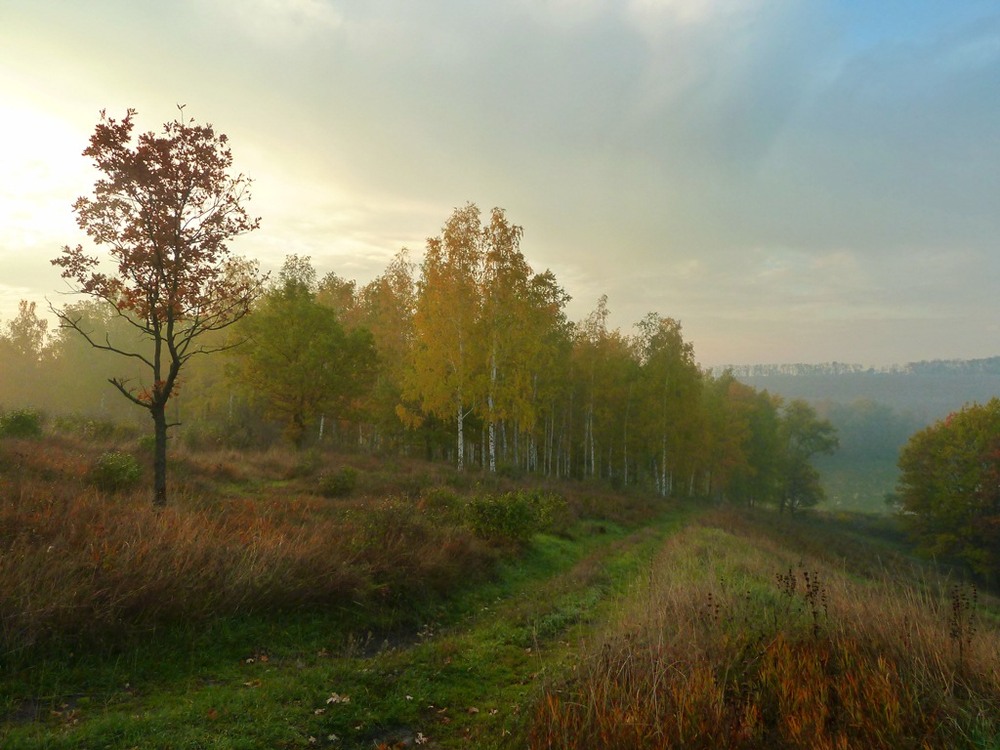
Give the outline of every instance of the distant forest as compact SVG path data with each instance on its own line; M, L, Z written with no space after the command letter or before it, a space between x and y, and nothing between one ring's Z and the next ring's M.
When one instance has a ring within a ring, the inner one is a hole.
M913 362L901 365L897 364L875 368L857 364L834 362L814 364L803 363L783 364L731 365L714 368L716 374L728 370L740 378L764 377L778 375L804 376L827 375L848 375L853 374L880 375L903 374L916 375L939 374L991 375L1000 376L1000 356L967 360L957 359Z
M914 432L973 403L983 404L1000 394L1000 356L968 360L932 360L876 368L838 362L810 364L737 365L715 368L713 373L730 372L746 385L791 399L805 399L837 429L841 447L835 454L815 458L828 498L828 506L848 509L885 512L885 496L894 493L898 475L897 463L900 451Z
M814 403L825 401L848 403L858 400L868 400L891 407L923 424L939 419L969 403L980 403L1000 394L1000 356L967 360L930 360L877 368L838 362L817 364L731 365L712 369L717 373L729 371L743 383L791 398L802 398Z

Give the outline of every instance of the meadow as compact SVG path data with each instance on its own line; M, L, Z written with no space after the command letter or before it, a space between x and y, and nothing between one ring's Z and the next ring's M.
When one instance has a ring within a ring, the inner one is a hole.
M318 451L173 449L171 505L153 509L144 474L117 485L108 479L107 455L144 456L148 447L129 435L82 433L0 441L0 739L3 748L474 747L590 748L741 747L1000 747L1000 606L994 596L955 574L913 560L889 521L844 515L796 519L699 502L681 504L588 482L528 484L415 460Z

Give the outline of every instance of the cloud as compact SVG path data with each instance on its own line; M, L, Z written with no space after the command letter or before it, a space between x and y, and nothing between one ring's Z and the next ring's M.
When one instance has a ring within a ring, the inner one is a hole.
M341 29L344 25L344 17L331 0L209 0L215 13L224 18L229 25L240 28L256 42L264 46L286 47L290 44L300 43L310 38L318 38L327 33Z
M418 250L454 208L472 199L485 210L499 204L526 230L523 248L536 268L552 267L575 298L571 318L584 317L601 293L608 293L616 324L627 326L652 309L684 319L687 329L721 351L725 341L764 340L771 334L749 335L750 324L796 327L790 338L802 345L812 323L817 336L845 335L849 320L919 320L921 308L949 318L969 341L983 338L967 321L997 316L986 279L1000 277L996 204L1000 189L1000 21L994 3L843 3L824 0L511 0L499 3L311 0L191 0L180 7L97 0L85 8L42 0L14 13L23 21L0 30L31 87L83 113L90 128L98 109L137 106L149 127L174 115L174 102L231 135L237 167L257 177L253 207L265 224L238 249L275 259L295 251L363 278L404 243ZM128 29L162 28L154 40ZM173 66L157 61L185 49ZM67 163L80 164L81 139Z
M630 0L627 7L629 14L640 28L647 29L652 25L666 24L684 26L695 25L717 20L721 17L730 17L734 15L758 10L761 5L760 0Z

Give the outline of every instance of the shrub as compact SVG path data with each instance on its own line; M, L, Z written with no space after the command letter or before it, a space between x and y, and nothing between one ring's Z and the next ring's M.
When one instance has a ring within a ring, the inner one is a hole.
M153 455L155 448L155 435L147 434L138 438L136 442L137 449L144 454Z
M0 437L31 438L40 436L43 419L42 413L30 407L9 412L0 415Z
M287 478L290 479L313 477L319 469L323 462L323 458L319 450L315 448L310 449L299 452L295 463L287 472Z
M539 492L518 491L477 497L468 504L469 523L474 532L482 538L523 543L527 541L534 533L550 529L555 519L565 513L566 504L564 499L555 495Z
M354 491L357 485L358 471L351 467L343 467L335 471L321 475L319 479L319 492L322 496L330 498L346 497Z
M141 478L141 468L136 458L130 454L118 451L110 451L104 453L98 458L90 472L90 480L94 485L103 490L113 492L129 489L135 486Z
M460 523L464 520L465 504L462 498L452 490L445 487L432 487L421 491L417 505L418 509L437 517Z

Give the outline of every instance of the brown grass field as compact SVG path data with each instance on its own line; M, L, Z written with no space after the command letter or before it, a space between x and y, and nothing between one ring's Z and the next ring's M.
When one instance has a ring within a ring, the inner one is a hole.
M997 747L1000 740L1000 641L996 599L917 567L900 556L854 546L850 559L814 538L806 555L792 525L774 522L779 519L724 511L709 513L668 541L642 588L629 598L573 677L551 688L536 710L530 743L533 748L920 748Z

